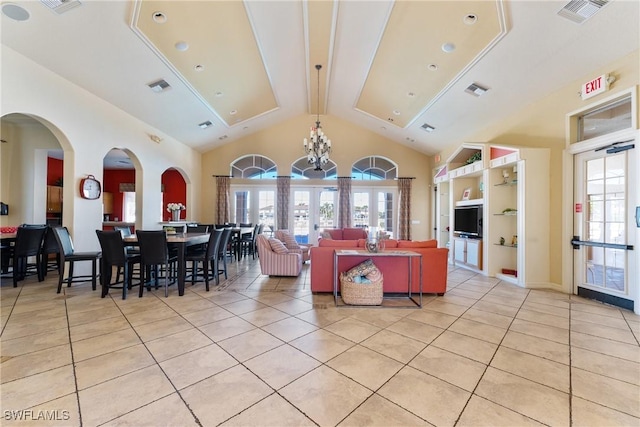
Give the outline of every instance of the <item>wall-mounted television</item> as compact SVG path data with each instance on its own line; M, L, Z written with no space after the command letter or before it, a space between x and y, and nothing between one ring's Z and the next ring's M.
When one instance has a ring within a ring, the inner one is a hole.
M456 207L454 211L454 232L466 236L481 238L482 236L482 228L483 205L472 205L470 206L464 206Z

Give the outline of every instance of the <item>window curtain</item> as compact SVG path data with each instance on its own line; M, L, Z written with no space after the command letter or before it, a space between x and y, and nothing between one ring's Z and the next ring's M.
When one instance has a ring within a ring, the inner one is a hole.
M217 201L216 224L224 224L230 222L230 176L216 176Z
M351 191L352 177L338 177L337 183L338 185L339 208L338 223L338 228L346 228L351 227Z
M276 223L277 229L289 229L288 218L290 199L290 186L291 176L277 176L277 183L277 219Z
M411 198L412 178L398 178L399 209L398 222L398 238L401 240L411 240Z

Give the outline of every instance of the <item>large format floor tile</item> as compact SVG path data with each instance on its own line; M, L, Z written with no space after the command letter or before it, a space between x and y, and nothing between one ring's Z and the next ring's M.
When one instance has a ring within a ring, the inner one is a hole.
M183 298L172 285L167 299L163 289L147 291L142 299L133 291L125 301L118 292L103 298L86 283L56 292L56 278L52 273L43 283L27 280L15 289L4 281L0 290L0 393L5 425L62 426L335 426L635 426L640 425L640 317L631 312L551 290L524 289L450 266L446 296L424 295L423 308L336 307L332 295L310 293L308 263L298 279L261 276L259 263L251 258L229 264L229 278L207 292L202 283L187 286ZM55 415L55 419L13 423L6 415L22 410Z

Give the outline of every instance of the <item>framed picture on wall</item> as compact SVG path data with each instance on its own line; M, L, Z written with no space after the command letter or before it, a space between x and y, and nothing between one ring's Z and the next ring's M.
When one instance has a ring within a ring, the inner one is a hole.
M462 200L470 200L471 194L471 188L467 188L463 191L462 196Z

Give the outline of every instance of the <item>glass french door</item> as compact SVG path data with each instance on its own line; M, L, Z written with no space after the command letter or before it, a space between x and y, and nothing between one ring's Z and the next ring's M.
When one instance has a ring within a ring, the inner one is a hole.
M634 277L636 258L633 245L635 238L635 208L636 204L634 186L638 185L638 176L634 167L629 167L634 154L633 149L622 149L618 148L605 148L574 155L574 237L572 241L574 249L574 287L577 294L596 299L627 308L633 309L633 301L638 285L638 278Z
M390 189L376 188L370 189L357 189L352 192L352 225L355 227L360 227L372 229L376 232L381 231L386 232L393 236L395 192Z
M293 202L291 208L290 221L293 221L293 229L296 240L300 243L317 242L319 233L325 228L333 228L337 227L337 189L333 188L293 188Z

